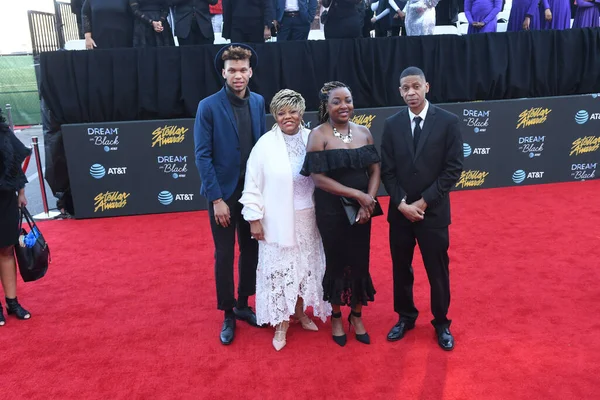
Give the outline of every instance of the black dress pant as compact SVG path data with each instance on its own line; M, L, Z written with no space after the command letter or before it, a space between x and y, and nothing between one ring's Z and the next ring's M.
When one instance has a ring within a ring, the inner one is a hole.
M217 309L222 310L230 310L235 306L234 285L234 264L235 236L237 231L240 254L238 262L238 272L239 276L238 287L238 295L247 297L255 294L256 284L256 273L258 258L258 242L251 238L250 227L249 223L242 218L241 211L243 207L238 201L241 197L244 182L240 182L234 193L229 199L225 200L230 210L231 219L229 227L223 227L217 224L214 217L214 208L210 203L208 209L215 250L215 275L217 294Z
M231 42L238 43L258 43L265 42L264 35L264 28L265 26L262 18L235 18L232 20L231 31Z
M447 315L450 303L449 264L448 250L449 246L449 238L448 227L438 228L428 228L415 223L410 225L390 224L390 244L393 266L394 309L400 315L400 319L409 322L414 322L418 316L418 312L413 300L413 284L414 280L412 264L416 241L418 242L430 285L431 308L434 318L431 322L437 328L444 328L449 326L451 321L447 319Z
M196 20L194 19L191 24L190 32L186 38L178 37L179 46L188 46L199 45L214 44L214 34L208 38L203 35L198 24Z

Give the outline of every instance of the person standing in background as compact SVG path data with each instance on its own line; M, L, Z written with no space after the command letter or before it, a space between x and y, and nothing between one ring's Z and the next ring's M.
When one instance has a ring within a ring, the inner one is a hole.
M233 42L258 43L271 39L271 30L275 17L275 13L273 0L222 0L223 12L223 38L229 39Z
M569 3L569 0L548 0L549 4L549 8L552 16L551 20L549 22L545 17L545 10L541 9L542 15L543 20L542 24L541 29L550 29L563 30L571 28L571 11Z
M317 0L276 0L276 22L278 30L277 35L277 41L288 41L307 40L310 32L311 25L315 17L317 8Z
M133 18L130 6L128 0L85 0L82 9L82 21L85 38L86 49L103 48L131 48L133 45Z
M175 32L180 46L201 45L210 44L214 44L214 34L209 7L213 5L217 4L217 0L171 0L174 7L173 13L175 28Z
M468 34L494 32L497 30L497 16L502 7L502 0L464 0L464 12L469 24Z
M211 4L209 7L211 18L214 33L221 33L223 26L223 15L222 0L218 0L216 4Z

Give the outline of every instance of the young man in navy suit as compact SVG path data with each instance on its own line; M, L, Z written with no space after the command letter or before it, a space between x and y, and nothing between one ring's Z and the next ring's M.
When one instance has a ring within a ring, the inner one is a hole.
M317 0L276 0L276 19L278 31L277 36L277 41L290 41L307 40L310 32L311 25L315 17L317 9Z
M390 342L402 339L406 332L414 328L418 313L413 300L413 273L412 264L415 246L418 242L431 289L431 310L434 318L431 322L435 329L439 346L445 350L453 350L454 339L449 329L451 322L447 317L450 301L449 266L448 250L449 246L450 204L449 193L460 177L463 167L463 146L458 117L429 103L425 97L430 88L421 69L409 66L400 76L400 94L409 106L385 121L381 148L382 170L382 180L390 198L388 217L389 226L389 237L393 266L394 310L399 314L399 319L386 337Z
M249 223L242 218L240 199L244 184L246 164L251 150L261 135L265 133L265 102L263 97L249 90L248 84L257 63L257 57L252 47L242 44L233 43L222 48L215 57L215 67L222 75L226 82L220 91L202 100L199 104L194 128L195 154L196 163L202 182L201 193L209 202L208 208L215 249L215 274L218 308L226 313L219 340L226 345L233 342L237 318L257 327L255 312L248 306L248 297L255 294L258 242L251 237ZM237 231L240 254L238 267L239 277L237 302L234 293L234 278L233 273L235 237Z

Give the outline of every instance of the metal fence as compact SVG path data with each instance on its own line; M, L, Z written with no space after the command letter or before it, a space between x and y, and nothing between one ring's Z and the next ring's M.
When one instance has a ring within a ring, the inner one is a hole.
M72 12L70 3L55 1L55 14L57 17L57 27L60 40L61 38L61 33L63 42L62 45L64 48L64 44L72 40L79 40L80 38L79 29L77 23L77 16Z
M36 56L43 52L54 51L59 50L64 44L59 39L55 14L28 10L28 16L31 38L33 54Z
M34 57L30 54L23 55L10 55L0 56L0 107L3 108L7 104L11 104L14 124L18 126L27 125L35 125L41 123L40 103L35 68Z

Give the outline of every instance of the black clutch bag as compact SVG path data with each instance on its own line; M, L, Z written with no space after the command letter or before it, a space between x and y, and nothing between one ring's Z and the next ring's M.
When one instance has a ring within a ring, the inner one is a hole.
M340 197L341 202L350 224L351 225L357 224L357 216L361 207L359 202L353 199L345 197ZM374 217L383 215L383 211L378 201L377 201L373 212L370 217Z

